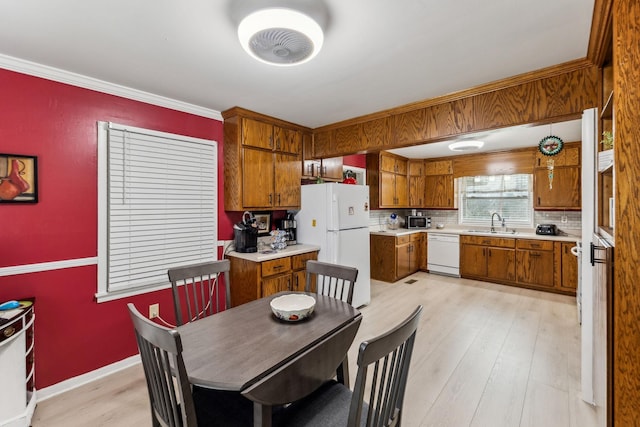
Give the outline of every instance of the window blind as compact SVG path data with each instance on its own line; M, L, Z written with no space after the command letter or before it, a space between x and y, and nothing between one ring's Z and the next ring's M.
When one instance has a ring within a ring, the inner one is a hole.
M127 291L132 289L168 285L167 270L172 267L217 259L217 148L215 142L110 123L100 122L106 142L106 225L106 285L101 291L108 293Z
M458 186L460 191L459 209L461 223L485 225L489 223L492 213L497 212L504 218L509 226L531 226L533 219L532 196L532 174L514 174L512 175L501 175L466 177L459 178Z

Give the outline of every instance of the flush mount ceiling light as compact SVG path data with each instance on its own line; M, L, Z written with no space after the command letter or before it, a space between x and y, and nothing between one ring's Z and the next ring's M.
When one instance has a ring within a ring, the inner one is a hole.
M238 35L241 44L247 53L258 60L272 65L285 66L297 65L308 61L317 55L323 44L323 31L319 24L306 14L287 8L267 8L251 13L242 20L238 27Z
M452 151L467 151L480 149L484 145L484 141L474 140L467 140L463 141L460 141L452 143L447 147Z

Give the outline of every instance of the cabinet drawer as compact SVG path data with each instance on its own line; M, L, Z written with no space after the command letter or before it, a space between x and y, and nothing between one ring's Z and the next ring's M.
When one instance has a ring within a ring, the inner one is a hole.
M473 236L463 235L459 237L462 244L470 244L486 246L498 247L511 248L515 248L516 244L515 239L509 238L501 238L482 236Z
M399 245L409 243L411 240L411 235L404 235L400 236L397 236L396 239L396 245Z
M267 261L262 262L261 269L262 267L262 277L265 277L286 272L291 270L291 257L284 257L273 260Z
M313 251L315 252L310 252L292 256L292 266L293 270L297 270L306 269L306 262L309 260L317 260L317 252Z
M517 239L517 249L529 249L545 251L553 251L553 241L545 240L535 240Z

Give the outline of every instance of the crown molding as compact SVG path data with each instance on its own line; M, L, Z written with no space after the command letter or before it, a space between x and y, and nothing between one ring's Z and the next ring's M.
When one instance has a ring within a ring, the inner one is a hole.
M52 67L1 54L0 55L0 68L75 86L150 104L221 121L223 121L221 112L209 109L195 105L116 84Z

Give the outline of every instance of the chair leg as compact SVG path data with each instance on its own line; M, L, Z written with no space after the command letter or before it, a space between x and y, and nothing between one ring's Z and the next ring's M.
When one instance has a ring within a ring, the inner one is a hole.
M341 364L338 367L336 371L336 377L338 382L344 385L348 388L349 388L349 373L348 356L345 355L345 357Z

